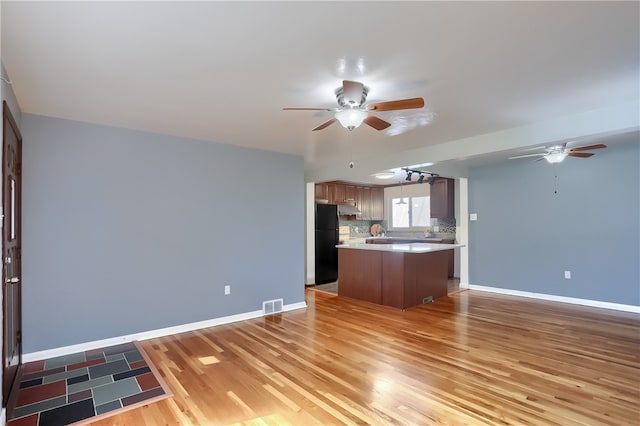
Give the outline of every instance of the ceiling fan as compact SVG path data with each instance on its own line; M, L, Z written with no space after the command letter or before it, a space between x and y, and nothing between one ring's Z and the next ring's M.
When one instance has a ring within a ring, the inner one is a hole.
M545 159L550 163L560 163L568 156L572 157L585 158L591 157L595 153L585 152L584 151L606 148L607 146L603 144L598 144L568 148L567 148L566 143L561 145L555 145L544 149L547 151L543 153L536 153L509 157L509 159L515 159L539 156L541 157L537 161Z
M369 89L360 82L344 80L342 86L334 90L339 107L335 108L309 107L311 108L283 108L283 110L312 110L335 111L334 117L313 129L313 131L321 130L338 121L348 130L352 130L360 126L363 122L377 130L383 130L389 127L390 123L372 114L372 112L377 112L420 108L424 107L424 98L417 98L365 104Z

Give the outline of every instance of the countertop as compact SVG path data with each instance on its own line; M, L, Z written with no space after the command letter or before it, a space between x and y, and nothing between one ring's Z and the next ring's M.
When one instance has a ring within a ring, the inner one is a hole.
M356 244L348 244L338 245L337 248L342 249L353 249L379 251L405 253L424 253L437 251L450 250L459 247L464 247L464 244L442 244L420 243L394 244L365 244L360 243Z
M365 240L370 240L379 241L377 240L385 241L389 241L393 242L395 240L403 241L412 240L423 242L429 242L435 243L440 242L444 240L454 240L455 237L450 238L432 237L417 237L419 238L407 237L383 236L385 237L369 237Z

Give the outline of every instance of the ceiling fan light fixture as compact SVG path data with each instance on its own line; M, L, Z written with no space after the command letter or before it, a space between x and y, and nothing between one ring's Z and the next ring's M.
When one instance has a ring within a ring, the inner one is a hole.
M368 116L368 112L358 109L348 108L342 110L335 113L335 117L340 123L343 127L349 129L347 130L352 130L360 126L364 120Z
M554 164L562 162L567 156L567 153L563 151L559 151L561 152L552 152L548 154L544 157L549 163Z

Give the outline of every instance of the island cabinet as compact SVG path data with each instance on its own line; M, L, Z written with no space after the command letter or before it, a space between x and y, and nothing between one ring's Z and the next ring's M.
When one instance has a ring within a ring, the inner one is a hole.
M430 204L431 218L454 218L455 214L454 205L455 207L454 179L443 178L437 178L430 189Z
M369 249L362 249L367 244L340 246L338 250L338 295L401 309L407 308L447 296L447 268L448 252L453 251L453 246L446 249L444 245L418 244L397 245L393 246L383 245L368 245ZM431 248L420 251L419 246Z
M386 237L372 237L365 240L366 244L397 244L420 243L450 244L455 244L455 238L408 238ZM453 250L447 251L448 278L453 278L455 270L455 259Z
M440 251L426 254L383 252L381 289L382 295L382 304L388 306L404 309L421 304L447 296L447 281L446 277L447 263L447 251Z

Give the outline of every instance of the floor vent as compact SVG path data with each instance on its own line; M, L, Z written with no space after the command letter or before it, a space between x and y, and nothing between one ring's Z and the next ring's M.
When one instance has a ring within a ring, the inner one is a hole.
M263 315L269 315L282 312L283 310L283 299L273 299L275 300L265 301L263 303Z

